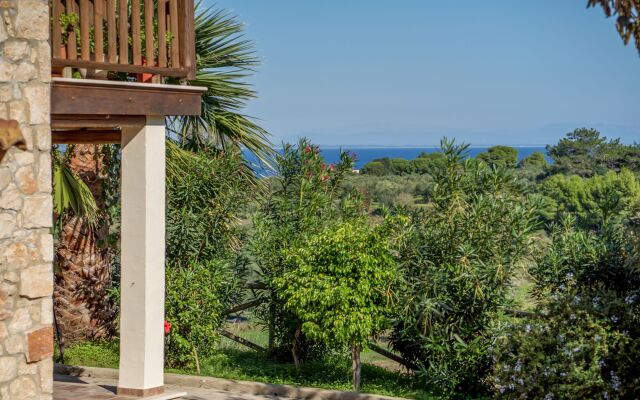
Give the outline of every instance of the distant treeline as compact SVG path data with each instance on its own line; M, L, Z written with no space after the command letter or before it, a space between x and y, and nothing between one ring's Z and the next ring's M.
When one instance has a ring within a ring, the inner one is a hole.
M477 155L476 159L492 166L501 167L539 170L547 175L562 174L588 177L609 170L619 171L624 167L633 171L640 171L640 144L626 145L621 143L619 139L608 140L594 129L580 128L568 134L555 145L546 146L547 155L538 151L518 161L518 152L517 148L499 145L488 148L486 152ZM445 159L444 155L440 152L433 153L421 152L416 159L409 160L402 158L378 158L364 165L360 172L364 174L376 176L422 174L429 174L441 167ZM551 159L551 164L547 160L547 156Z

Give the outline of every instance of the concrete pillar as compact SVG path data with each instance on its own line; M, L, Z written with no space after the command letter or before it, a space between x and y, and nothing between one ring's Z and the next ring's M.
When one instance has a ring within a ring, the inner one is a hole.
M150 396L163 393L164 334L163 327L164 315L165 265L165 130L164 117L148 117L145 127L122 129L121 235L121 300L120 323L120 357L118 394L137 396Z

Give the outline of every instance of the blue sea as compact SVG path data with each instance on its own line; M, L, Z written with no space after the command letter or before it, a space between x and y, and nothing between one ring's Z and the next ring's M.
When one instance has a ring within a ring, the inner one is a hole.
M432 153L441 151L439 147L363 147L358 146L348 147L336 147L320 146L320 150L327 163L333 163L338 162L341 150L348 150L356 154L356 169L360 169L366 164L372 160L385 157L394 158L414 159L422 152ZM536 147L526 146L514 146L518 151L518 160L524 158L537 151L546 155L546 148L541 146ZM483 152L486 152L489 146L484 147L470 147L468 150L468 156L474 157ZM253 158L249 156L250 161Z

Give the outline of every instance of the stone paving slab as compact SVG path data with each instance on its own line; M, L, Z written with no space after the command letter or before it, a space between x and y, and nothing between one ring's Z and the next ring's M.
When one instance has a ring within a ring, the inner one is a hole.
M102 379L86 377L77 377L61 375L54 375L53 396L53 400L130 400L139 398L124 396L118 396L115 394L117 381L112 379ZM276 399L289 400L286 398L271 396L262 396L246 394L239 394L213 389L196 388L171 385L165 385L165 392L187 392L186 396L179 398L183 400L272 400Z

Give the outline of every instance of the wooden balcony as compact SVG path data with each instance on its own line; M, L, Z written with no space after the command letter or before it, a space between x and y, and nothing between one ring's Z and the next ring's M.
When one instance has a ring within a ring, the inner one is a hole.
M106 79L109 73L128 74L128 79L140 82L162 83L162 77L194 79L196 70L195 57L194 0L51 0L51 32L52 66L54 72L67 68L80 69L91 78Z
M68 128L74 131L92 129L85 137L74 136L76 143L88 140L99 133L128 126L139 126L150 116L189 115L201 115L201 97L207 88L191 86L187 81L194 79L196 74L194 15L194 0L51 0L51 33L52 67L51 117L54 140L69 140ZM96 141L114 140L109 136L103 135ZM165 78L173 78L170 85Z

